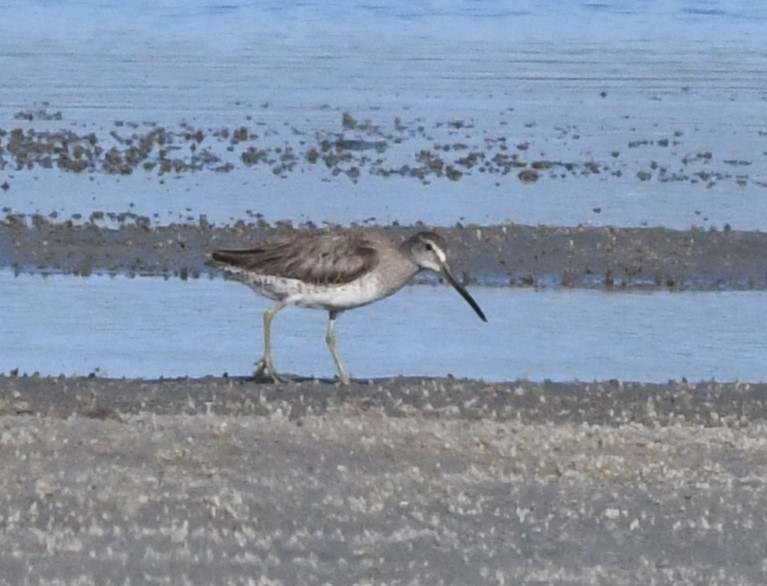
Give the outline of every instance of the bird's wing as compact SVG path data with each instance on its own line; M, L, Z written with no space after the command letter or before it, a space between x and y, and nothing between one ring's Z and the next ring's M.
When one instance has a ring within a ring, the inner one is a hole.
M213 253L213 259L256 274L277 276L300 280L309 284L343 284L353 281L374 268L378 262L378 253L374 242L363 235L352 235L347 234L323 234L301 238L285 243L262 248L246 250L220 250Z

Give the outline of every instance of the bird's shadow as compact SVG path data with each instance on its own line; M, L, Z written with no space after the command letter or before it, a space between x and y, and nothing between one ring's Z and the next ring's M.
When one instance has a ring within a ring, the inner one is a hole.
M243 383L250 383L259 385L274 386L297 384L310 383L332 386L340 385L340 380L336 377L331 378L279 373L284 380L280 380L268 375L262 375L257 377L253 375L231 375L224 373L223 378ZM369 379L351 379L351 384L367 384Z

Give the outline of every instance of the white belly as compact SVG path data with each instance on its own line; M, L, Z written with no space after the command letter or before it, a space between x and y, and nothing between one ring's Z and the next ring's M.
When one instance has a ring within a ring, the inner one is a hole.
M268 298L307 308L334 310L345 310L365 305L392 294L401 288L404 283L393 283L389 285L384 285L375 273L366 275L361 278L346 284L336 285L319 285L307 284L298 280L279 277L256 275L242 270L229 270L252 288L262 295Z
M332 310L343 310L365 305L394 293L399 287L392 289L382 286L378 278L374 275L367 275L348 284L326 286L308 285L301 283L299 288L285 299L289 302L304 307Z

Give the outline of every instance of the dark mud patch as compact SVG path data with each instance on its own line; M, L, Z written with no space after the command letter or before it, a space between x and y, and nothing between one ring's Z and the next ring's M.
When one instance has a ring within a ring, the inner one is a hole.
M497 226L457 226L439 229L448 240L453 269L465 283L504 286L603 288L607 289L690 290L767 289L767 271L763 270L767 251L767 235L759 232L700 230L679 231L659 228L536 227L510 224ZM93 273L134 274L189 278L218 274L208 263L209 253L216 248L249 248L318 230L313 224L296 228L288 223L273 226L261 221L252 225L241 222L231 226L216 226L206 223L152 227L150 219L132 216L114 230L92 223L52 222L40 216L10 216L0 223L0 267L20 272L63 273L87 276ZM423 227L367 227L394 239L403 238Z

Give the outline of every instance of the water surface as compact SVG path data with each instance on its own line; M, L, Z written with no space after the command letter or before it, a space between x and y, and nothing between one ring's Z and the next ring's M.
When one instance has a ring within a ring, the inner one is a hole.
M767 104L767 12L761 4L731 0L660 2L478 2L370 4L353 0L292 3L145 2L114 4L64 1L4 3L0 31L0 129L95 132L105 152L131 135L160 127L182 135L187 127L205 132L201 145L235 167L229 172L202 171L163 175L138 168L130 176L63 172L57 167L28 169L12 160L0 169L0 203L6 212L89 216L92 211L132 211L152 218L155 223L207 219L227 223L261 214L269 220L355 222L452 224L456 222L550 224L705 226L766 229L766 216L758 213L767 192L767 137L763 125ZM528 164L544 161L577 166L574 173L559 167L530 184L519 180L516 169L507 175L462 167L461 178L382 176L370 169L416 166L423 150L438 154L453 166L470 151L491 158L515 152ZM388 136L385 152L356 153L357 177L306 160L307 149L328 137L379 139ZM285 174L272 164L246 166L241 158L247 147L292 150L299 162ZM243 146L215 140L214 132L245 127L257 138ZM341 126L344 112L369 125L366 131ZM179 140L171 155L189 159L191 144ZM62 117L27 120L25 114L39 110ZM445 145L466 145L466 150L439 150Z
M767 378L767 315L762 311L767 295L763 292L672 293L607 293L599 291L474 288L471 292L488 316L488 323L481 322L466 303L448 286L418 285L372 305L342 314L336 325L339 350L353 377L418 376L456 376L498 381L522 378L565 381L617 379L653 382L674 379L760 382ZM270 304L239 283L216 279L179 280L143 277L87 277L19 275L3 270L0 274L0 342L0 372L39 372L46 375L71 374L145 378L216 375L248 375L262 350L262 314ZM306 376L334 377L335 369L324 340L327 315L321 311L287 308L274 321L274 359L279 370Z

